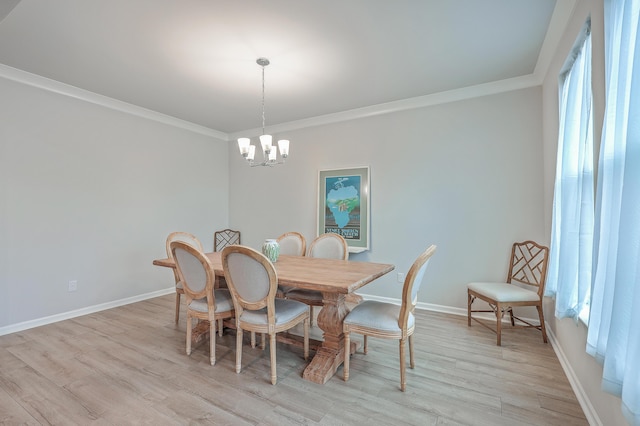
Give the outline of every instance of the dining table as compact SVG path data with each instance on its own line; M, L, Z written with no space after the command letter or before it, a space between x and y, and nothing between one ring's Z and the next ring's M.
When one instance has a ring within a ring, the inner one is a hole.
M393 270L395 266L391 264L346 260L327 259L301 256L280 255L274 264L279 285L318 291L323 294L323 306L318 315L317 324L323 333L323 338L317 347L315 355L303 372L303 378L315 383L324 384L333 376L344 360L344 344L343 321L349 311L345 298L362 287ZM205 253L217 277L224 277L221 256L221 252ZM175 262L172 258L154 259L153 265L175 268ZM353 353L356 347L353 342L348 350Z

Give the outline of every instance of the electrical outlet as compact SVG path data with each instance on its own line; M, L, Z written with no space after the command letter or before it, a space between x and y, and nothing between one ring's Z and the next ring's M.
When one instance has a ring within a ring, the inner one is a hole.
M68 286L68 290L69 292L73 292L77 291L77 281L75 280L71 280L73 281L69 281Z
M404 273L398 273L397 276L397 282L400 283L404 283L405 275Z

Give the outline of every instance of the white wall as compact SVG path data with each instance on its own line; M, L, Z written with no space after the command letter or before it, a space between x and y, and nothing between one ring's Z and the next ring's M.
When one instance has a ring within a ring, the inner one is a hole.
M419 253L432 243L439 246L418 301L466 310L466 283L472 280L504 280L512 242L531 238L547 244L543 211L541 91L538 87L396 113L303 129L280 135L291 140L291 155L286 165L273 168L248 168L233 145L230 150L230 224L242 231L243 243L258 248L265 238L275 237L286 231L300 231L309 241L316 236L317 170L365 165L371 167L371 251L359 254L352 254L350 258L396 264L396 270L361 289L360 294L399 298L402 289L396 280L396 272L406 272Z
M587 17L591 14L592 30L593 68L592 72L594 99L594 139L597 145L600 139L604 108L604 61L603 38L603 0L583 0L578 2L573 14L551 63L543 85L543 117L544 127L543 132L545 171L545 207L547 234L551 233L551 212L556 163L558 128L558 75ZM588 408L595 419L600 421L605 425L627 425L622 415L620 399L604 392L600 389L602 369L598 363L585 352L587 329L583 322L575 323L570 319L561 320L554 318L554 300L548 300L545 307L546 319L559 344L561 352L575 374L574 378L579 387L578 397L590 404Z
M152 259L165 256L164 240L169 231L184 230L196 234L210 250L213 231L228 225L228 144L214 138L0 77L0 301L0 328L92 306L172 288L172 272L152 265ZM71 293L67 291L69 280L78 280L78 291Z

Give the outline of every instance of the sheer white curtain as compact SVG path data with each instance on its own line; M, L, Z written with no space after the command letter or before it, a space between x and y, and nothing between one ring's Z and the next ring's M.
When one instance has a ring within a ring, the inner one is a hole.
M638 37L638 21L640 13L640 0L605 0L605 45L606 101L597 190L595 249L596 256L587 344L587 351L603 364L602 389L621 396L623 413L631 424L640 425L640 138L640 41Z
M590 22L587 21L559 77L560 118L557 161L553 208L553 220L549 264L547 277L546 296L556 296L555 315L560 318L570 317L577 319L589 299L592 271L594 211L593 135L591 75L591 47Z

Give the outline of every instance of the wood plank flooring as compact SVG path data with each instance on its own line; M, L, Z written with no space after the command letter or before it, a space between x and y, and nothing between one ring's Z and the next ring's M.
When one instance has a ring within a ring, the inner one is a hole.
M207 343L196 347L189 358L185 353L185 315L183 310L179 325L174 325L174 295L169 295L13 334L0 337L0 424L111 425L150 424L300 425L584 425L588 424L551 346L543 343L537 330L504 330L502 347L495 346L495 335L477 324L468 329L466 318L424 311L417 312L416 350L416 369L407 369L407 392L399 391L398 342L369 338L369 354L359 352L352 356L350 380L342 381L342 369L325 385L312 384L300 378L305 365L300 349L278 343L277 354L278 385L270 385L268 350L252 349L248 343L243 347L243 371L235 374L235 333L228 330L217 342L217 364L209 366ZM320 330L313 326L312 331L318 338Z

